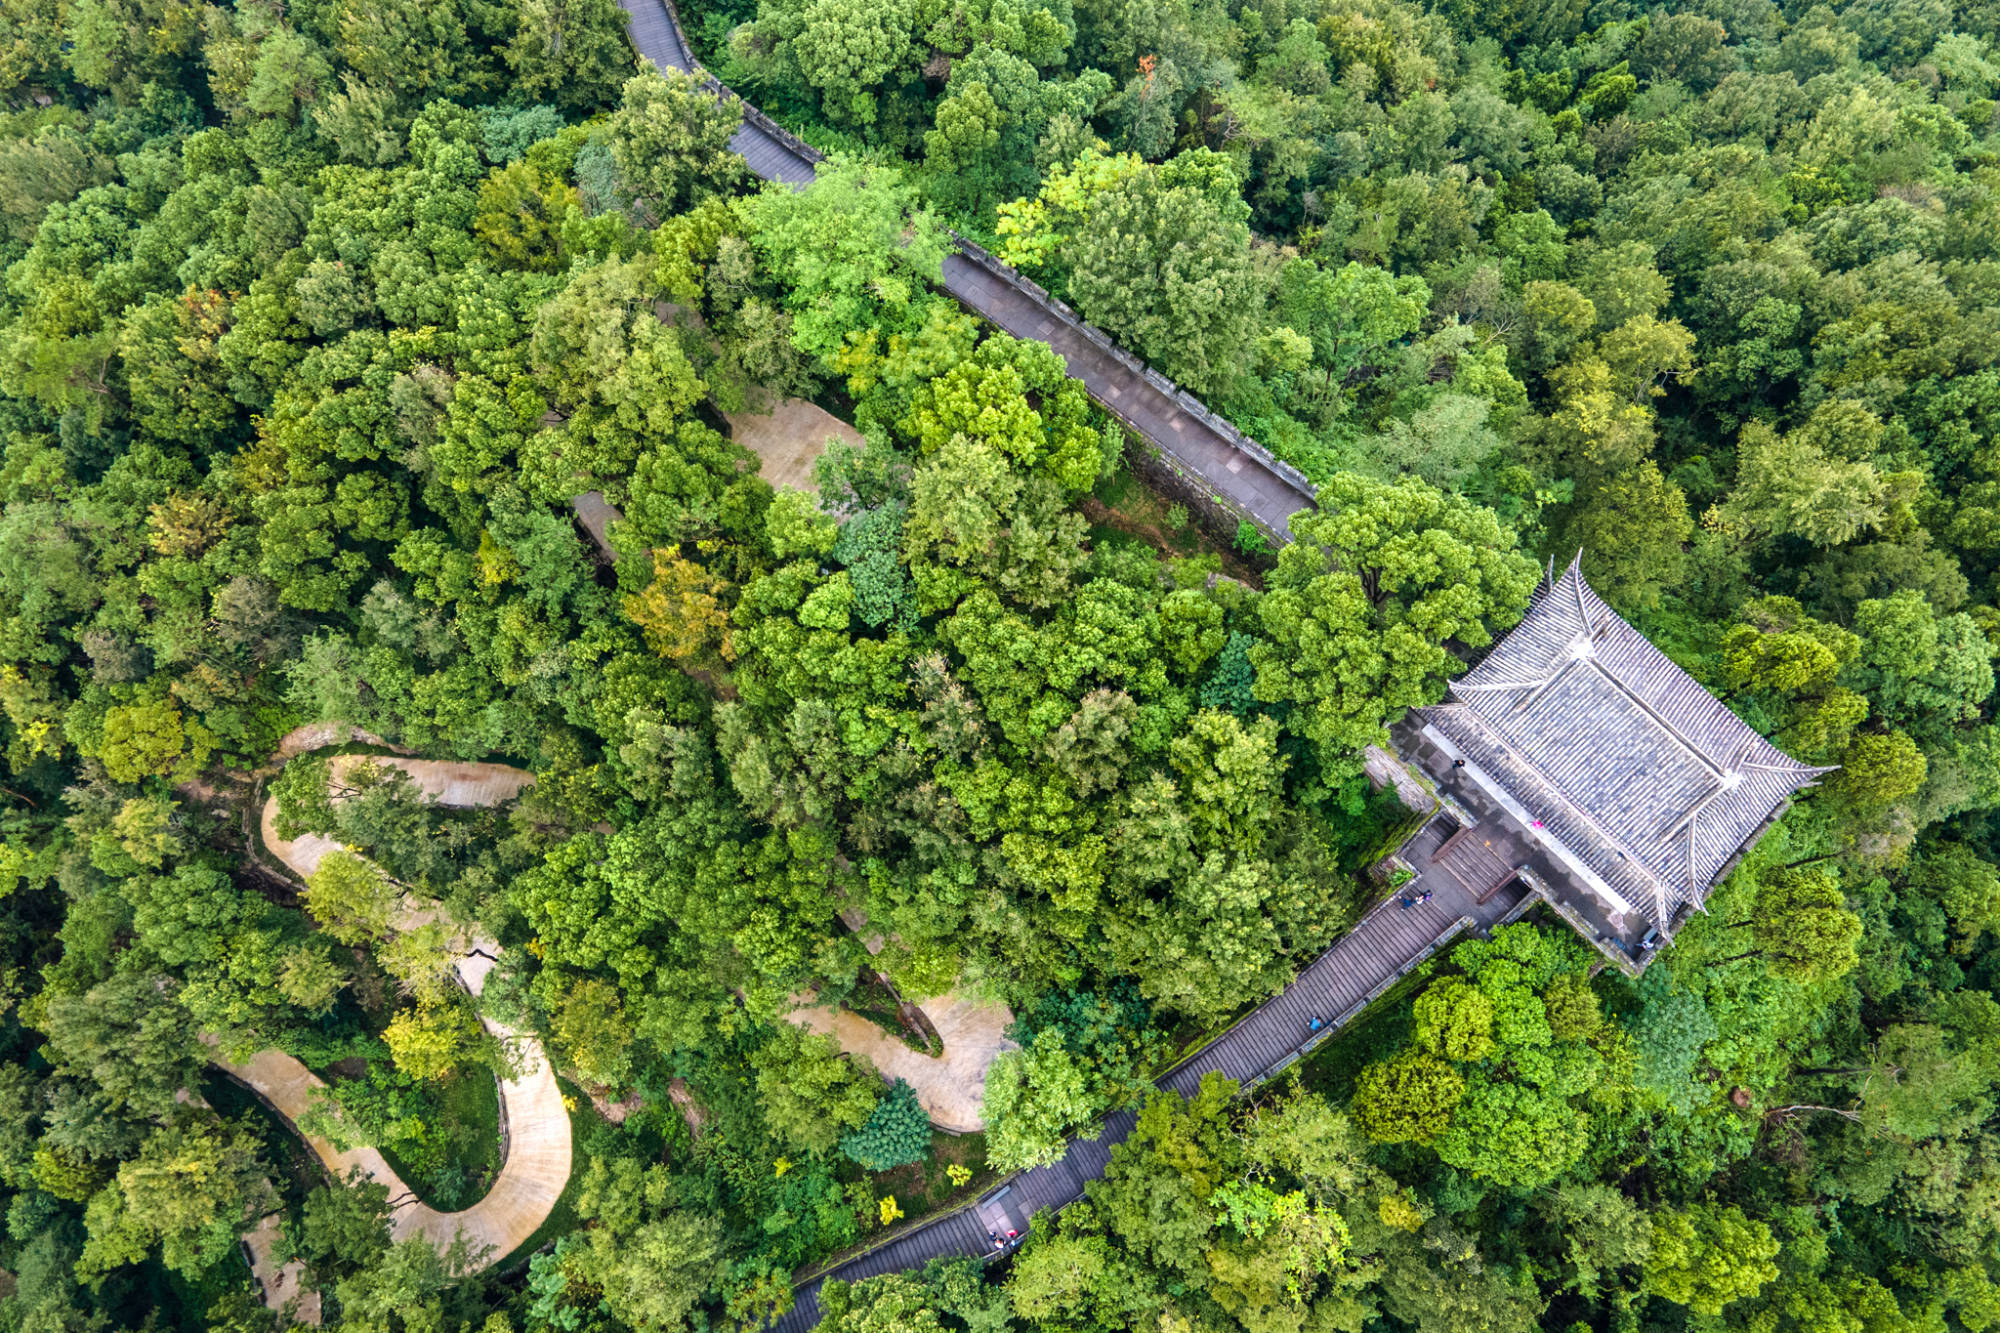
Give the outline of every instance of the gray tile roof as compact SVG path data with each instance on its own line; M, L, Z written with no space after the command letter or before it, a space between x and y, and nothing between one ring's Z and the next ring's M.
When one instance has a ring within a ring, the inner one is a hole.
M1827 770L1796 762L1757 734L1598 598L1574 562L1557 580L1543 585L1525 618L1471 672L1450 686L1451 699L1418 715L1500 783L1631 909L1665 927L1684 904L1698 907L1715 878L1793 794Z

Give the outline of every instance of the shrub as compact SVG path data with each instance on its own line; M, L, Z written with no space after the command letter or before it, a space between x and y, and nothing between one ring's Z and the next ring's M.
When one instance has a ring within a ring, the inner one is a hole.
M931 1138L930 1121L918 1104L914 1089L900 1078L878 1103L865 1123L857 1130L843 1137L839 1146L843 1153L869 1171L879 1172L922 1161L929 1153Z

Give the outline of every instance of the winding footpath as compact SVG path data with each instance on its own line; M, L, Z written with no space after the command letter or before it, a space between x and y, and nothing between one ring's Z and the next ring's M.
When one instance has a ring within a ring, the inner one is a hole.
M1160 452L1158 462L1186 487L1255 523L1277 542L1288 540L1290 516L1313 505L1316 489L1308 479L1080 317L1071 308L979 246L961 237L956 252L944 260L940 285L962 305L1016 337L1044 342L1064 357L1070 375L1083 383L1094 401ZM619 0L629 16L629 35L641 55L659 66L707 78L717 95L740 105L744 122L730 144L758 177L798 187L811 183L822 155L709 76L694 58L668 0Z
M462 1239L474 1272L519 1249L549 1216L569 1180L573 1150L570 1118L548 1060L537 1039L485 1018L485 1029L510 1049L520 1073L499 1083L503 1166L486 1195L464 1211L442 1212L420 1202L373 1146L342 1151L324 1139L301 1134L334 1177L356 1169L390 1190L392 1240L422 1237L443 1252ZM457 807L492 806L512 800L534 779L527 771L502 765L351 755L332 760L334 778L362 763L398 768L409 774L418 790L438 804ZM277 1049L265 1049L238 1063L217 1057L215 1064L252 1089L295 1128L324 1083L298 1060ZM278 1264L273 1256L278 1230L275 1214L244 1237L266 1305L281 1310L292 1302L295 1318L318 1323L318 1297L301 1289L299 1264ZM340 844L312 833L287 841L276 834L276 798L270 798L260 813L265 847L303 880ZM463 931L454 941L458 979L473 996L479 996L501 949L495 941ZM437 907L404 903L395 925L404 931L439 919Z

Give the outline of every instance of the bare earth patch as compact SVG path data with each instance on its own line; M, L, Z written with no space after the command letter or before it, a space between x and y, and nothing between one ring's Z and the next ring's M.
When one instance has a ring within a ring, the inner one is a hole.
M592 1106L601 1118L614 1125L622 1125L629 1116L642 1109L644 1102L636 1090L620 1100L613 1100L603 1093L585 1091Z
M699 1137L707 1123L707 1113L694 1096L684 1078L676 1077L668 1084L668 1095L680 1112L690 1131L694 1136Z
M249 1253L254 1280L271 1308L289 1312L294 1323L319 1326L322 1319L322 1303L320 1293L304 1286L305 1266L296 1259L280 1263L277 1257L277 1246L282 1237L283 1214L273 1212L262 1219L241 1238Z

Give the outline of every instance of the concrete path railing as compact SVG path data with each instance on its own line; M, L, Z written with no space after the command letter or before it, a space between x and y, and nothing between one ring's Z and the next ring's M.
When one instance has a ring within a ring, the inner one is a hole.
M1254 523L1276 542L1288 540L1290 515L1312 506L1317 488L1301 473L1208 409L1195 397L1080 318L1074 310L976 244L957 236L958 251L944 261L940 285L963 305L1016 337L1044 342L1058 352L1097 404L1179 465L1175 470L1222 508ZM798 186L809 184L823 155L709 75L694 59L670 0L619 0L630 17L630 35L639 52L657 65L698 75L717 95L739 106L744 120L731 144L758 177Z
M498 1261L528 1241L552 1212L571 1174L573 1150L570 1118L546 1055L537 1039L487 1018L485 1029L510 1051L520 1073L499 1083L503 1166L486 1195L467 1209L447 1213L422 1204L373 1146L343 1150L323 1138L301 1135L335 1178L357 1169L390 1190L392 1240L423 1236L442 1252L463 1239L474 1271ZM398 768L409 774L418 790L438 804L461 807L491 806L514 799L534 778L527 771L503 765L350 755L333 759L333 779L363 763ZM297 1059L277 1049L264 1049L239 1062L217 1057L213 1063L253 1090L294 1128L326 1084ZM293 1300L295 1318L317 1324L317 1300L301 1291L297 1264L278 1265L273 1253L279 1230L267 1220L245 1237L267 1306L281 1310ZM267 800L259 818L265 847L303 880L342 844L312 833L290 840L277 836L275 796ZM470 994L479 996L501 950L496 941L462 930L454 941L456 976ZM393 923L398 930L409 930L441 919L436 906L405 903Z

